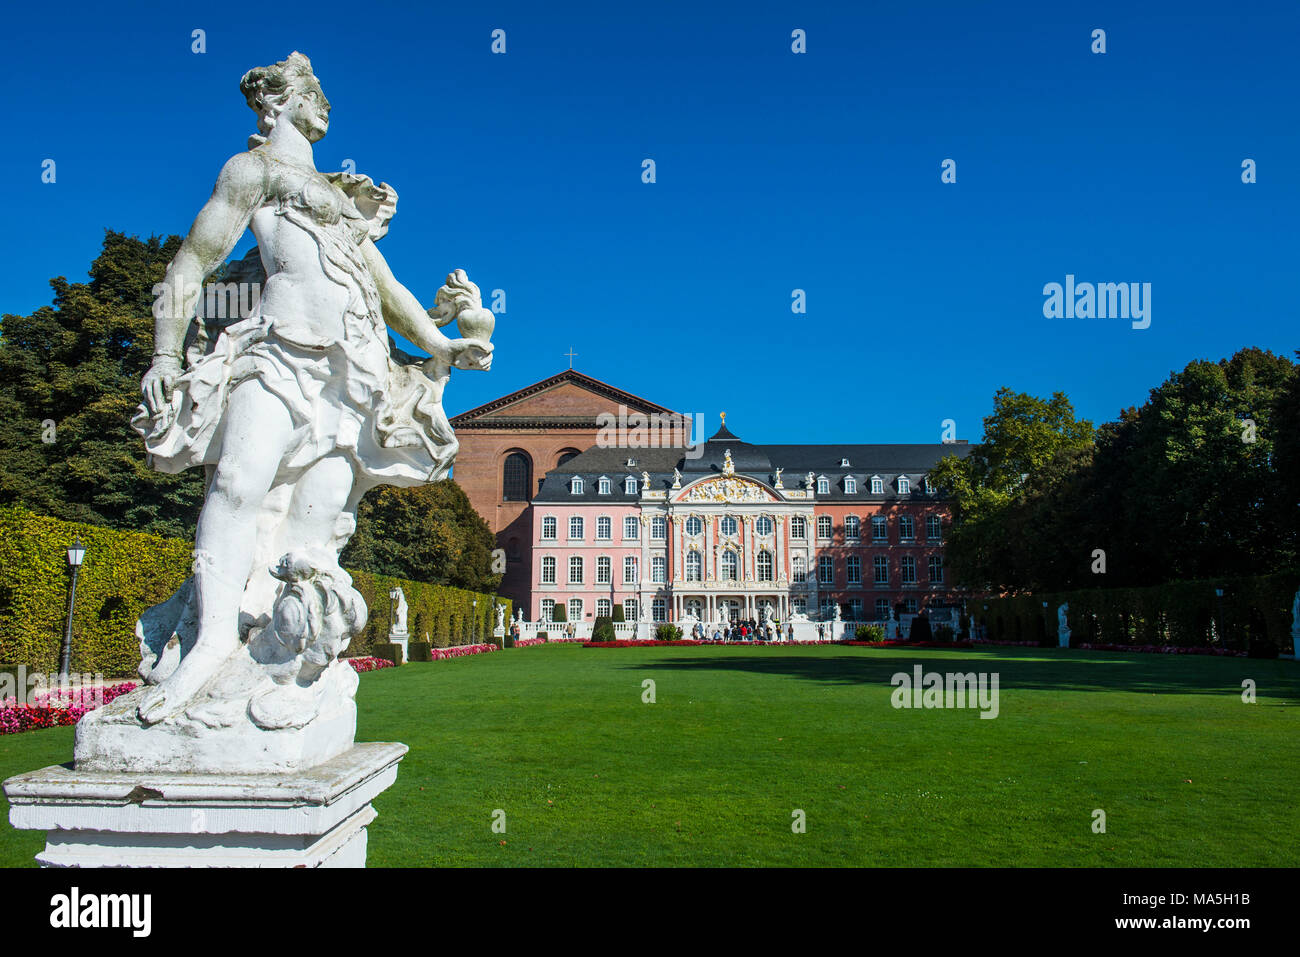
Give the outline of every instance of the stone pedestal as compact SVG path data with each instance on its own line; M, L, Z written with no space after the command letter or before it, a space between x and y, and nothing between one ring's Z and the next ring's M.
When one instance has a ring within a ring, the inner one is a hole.
M390 643L399 645L401 648L401 659L400 664L406 664L409 660L408 646L409 642L409 633L405 631L390 631L388 638Z
M47 867L365 867L368 824L377 816L371 801L394 783L407 746L397 743L359 743L333 759L304 771L276 774L235 774L74 770L58 765L7 779L3 788L10 805L10 823L17 829L46 830L48 844L36 860Z

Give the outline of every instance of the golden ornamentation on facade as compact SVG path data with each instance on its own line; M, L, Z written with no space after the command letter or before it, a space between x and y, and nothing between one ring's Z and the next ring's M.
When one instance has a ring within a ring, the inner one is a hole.
M759 483L733 476L706 480L690 488L681 500L687 502L722 503L768 502L773 500L771 495Z

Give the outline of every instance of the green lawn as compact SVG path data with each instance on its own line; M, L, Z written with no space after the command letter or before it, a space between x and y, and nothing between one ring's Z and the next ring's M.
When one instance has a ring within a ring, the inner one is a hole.
M1300 665L1295 662L1027 649L956 651L814 647L742 649L671 647L607 650L547 645L362 675L358 740L399 740L411 746L395 785L378 800L379 817L369 830L371 866L524 865L775 865L1296 866L1300 859ZM889 677L918 663L927 671L998 672L1001 715L990 721L969 710L894 710ZM0 777L71 758L72 728L0 737ZM0 865L24 865L43 845L43 836L17 832L0 824ZM1249 677L1258 685L1258 703L1243 704L1240 684ZM656 681L657 704L642 703L642 681ZM1107 833L1092 833L1093 809L1107 813ZM791 833L793 810L806 812L806 834ZM495 809L505 810L506 834L490 829Z

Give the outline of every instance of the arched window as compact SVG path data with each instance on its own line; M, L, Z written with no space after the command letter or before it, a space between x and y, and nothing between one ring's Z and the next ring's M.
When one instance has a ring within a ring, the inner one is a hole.
M569 461L579 455L581 451L569 448L561 451L558 456L556 468L564 466Z
M720 521L720 531L723 536L733 536L737 534L738 527L737 520L732 516L724 516Z
M702 561L700 553L696 551L689 551L686 556L685 564L686 576L686 581L697 582L702 580Z
M721 559L721 578L724 580L736 580L738 577L737 570L738 566L737 561L737 554L731 550L727 550L723 552Z
M817 494L822 495L830 494L830 483L828 477L822 476L817 479Z
M856 494L856 480L851 476L846 476L844 480L844 490L846 494Z
M773 581L773 558L771 553L766 550L759 550L757 557L757 577L759 581Z
M792 575L794 583L804 583L806 580L806 560L804 556L800 555L795 555L792 560Z
M847 515L844 522L845 536L848 539L858 539L860 536L860 520L858 516L854 515Z
M773 531L774 525L772 518L763 514L757 518L755 522L756 534L764 536L771 535Z
M507 455L503 464L502 485L503 491L502 495L503 501L528 501L531 489L531 462L528 456L520 451L514 451Z
M702 534L703 530L703 524L701 519L697 516L690 516L686 521L685 526L686 534L693 536L698 536Z

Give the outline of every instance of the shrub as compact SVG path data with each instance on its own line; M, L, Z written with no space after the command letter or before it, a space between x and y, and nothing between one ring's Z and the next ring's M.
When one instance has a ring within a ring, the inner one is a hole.
M428 642L411 642L408 646L408 654L410 662L429 662L433 660L432 653L432 644Z
M933 630L933 641L940 643L950 643L954 641L955 635L954 629L948 625L938 625Z
M565 606L558 602L553 609L551 619L552 623L558 623L560 624L567 623L567 614Z
M616 635L611 617L601 616L596 619L593 629L592 635L590 640L596 642L616 641Z
M547 631L538 631L535 636L543 641L549 641L549 636Z
M625 614L623 605L621 603L613 605L613 614L612 619L614 623L621 623L625 622Z
M671 623L665 623L657 626L655 630L655 639L659 641L676 641L681 639L683 633L681 628Z
M378 642L370 648L370 657L377 658L396 666L402 664L401 655L401 645L389 642Z
M864 625L858 625L855 631L855 640L860 641L884 641L884 628L878 625Z

